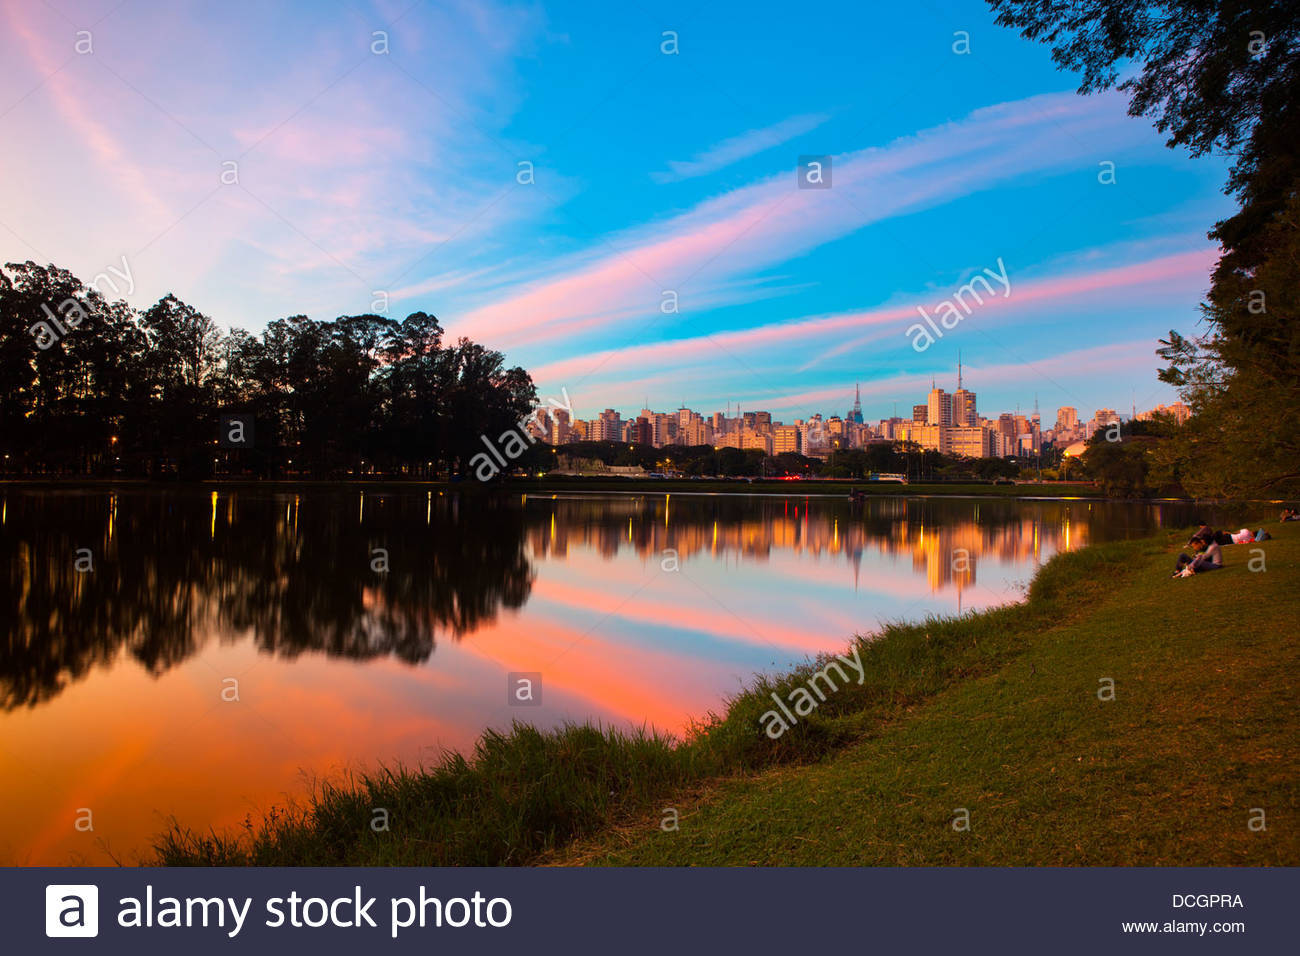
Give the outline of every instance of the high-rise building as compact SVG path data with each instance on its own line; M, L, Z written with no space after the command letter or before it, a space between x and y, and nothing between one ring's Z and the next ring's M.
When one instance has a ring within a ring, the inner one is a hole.
M797 453L801 451L800 444L800 433L797 425L774 425L772 431L772 454L778 454L789 452Z
M951 397L951 425L965 427L977 426L979 422L976 406L976 396L974 392L969 391L964 388L962 373L962 368L959 350L957 389Z
M1136 416L1142 420L1150 420L1159 415L1171 416L1178 425L1184 424L1191 415L1190 408L1184 403L1179 400L1169 405L1160 405Z
M556 409L553 415L549 438L550 443L554 445L566 444L571 441L570 414L566 409Z
M750 428L746 428L741 437L741 448L746 450L753 449L760 450L769 455L773 453L773 435Z
M916 424L926 424L928 413L928 404L918 404L913 406L912 417L912 422Z
M950 426L952 422L952 396L939 387L931 390L928 397L926 423L930 425L937 425Z
M1078 415L1076 407L1066 406L1058 408L1055 426L1056 432L1072 432L1078 425Z
M621 441L623 437L623 422L619 414L614 409L606 409L592 422L593 428L592 440L599 441Z
M653 445L654 432L653 425L648 417L643 414L632 421L628 423L628 432L627 439L630 443L644 445Z
M976 406L976 397L975 393L960 387L951 395L951 407L952 425L966 427L977 426L979 422Z
M992 431L977 424L972 426L955 426L946 430L946 451L950 454L976 458L990 457L992 453Z

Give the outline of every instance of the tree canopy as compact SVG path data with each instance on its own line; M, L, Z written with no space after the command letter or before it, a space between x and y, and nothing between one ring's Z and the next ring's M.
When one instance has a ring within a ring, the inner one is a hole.
M1239 212L1213 226L1208 235L1223 247L1203 311L1205 333L1188 337L1173 330L1157 353L1168 363L1158 377L1178 387L1194 416L1161 445L1156 458L1166 470L1177 468L1188 491L1204 495L1248 495L1300 490L1300 116L1300 5L1291 0L1246 3L1239 0L1178 0L1150 3L1128 0L989 0L1000 24L1019 29L1025 37L1051 44L1054 61L1062 68L1081 72L1080 94L1114 87L1130 95L1129 114L1152 117L1170 147L1187 148L1192 155L1223 154L1232 161L1224 191L1238 199Z
M437 318L418 311L399 321L378 315L348 315L320 322L301 315L272 320L259 335L235 328L225 333L210 317L170 294L142 312L104 297L65 270L28 261L0 268L0 451L8 456L6 471L200 478L212 473L214 461L228 459L229 469L268 477L288 472L325 477L367 470L425 475L462 469L483 444L528 417L537 399L531 377L520 367L507 368L503 355L464 338L446 344ZM221 414L251 415L256 427L251 446L227 453L217 446L217 423Z

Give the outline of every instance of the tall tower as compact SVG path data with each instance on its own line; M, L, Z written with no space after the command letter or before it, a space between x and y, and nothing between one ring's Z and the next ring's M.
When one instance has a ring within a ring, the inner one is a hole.
M974 426L978 424L978 417L976 409L976 393L964 389L961 360L959 350L958 375L957 389L951 397L951 424L955 426Z
M855 384L855 400L852 409L846 417L848 421L857 424L863 424L863 418L860 397L860 383Z

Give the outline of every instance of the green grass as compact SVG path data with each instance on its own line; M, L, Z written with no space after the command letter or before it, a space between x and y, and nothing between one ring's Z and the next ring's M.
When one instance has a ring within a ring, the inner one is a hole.
M677 831L660 830L661 814L633 821L570 850L561 862L630 865L1293 865L1300 864L1300 726L1296 686L1300 673L1300 526L1269 524L1278 540L1263 543L1266 571L1250 572L1251 546L1229 547L1225 569L1185 580L1167 577L1180 535L1107 549L1126 558L1121 571L1102 553L1091 554L1100 588L1060 620L1026 633L1033 611L1006 613L1008 628L987 652L1005 662L911 706L851 746L814 765L728 779L682 800ZM1115 700L1100 700L1101 678L1114 679ZM1263 808L1265 829L1252 831L1253 808ZM969 811L969 830L957 830L958 807ZM1071 560L1070 573L1090 572Z
M856 640L865 680L841 687L776 741L764 735L762 716L823 664L815 661L777 680L762 680L704 719L684 741L577 726L546 733L518 724L507 734L487 733L469 757L451 756L435 768L391 770L318 788L302 806L277 811L238 834L196 833L174 827L157 842L158 863L174 865L722 864L1182 864L1300 862L1297 834L1297 610L1300 603L1300 526L1271 525L1281 539L1265 544L1267 572L1247 571L1248 546L1229 547L1227 569L1185 580L1167 576L1183 533L1095 547L1053 558L1033 580L1027 602L972 615L888 626L880 635ZM958 806L970 810L970 831L957 833L949 823ZM1247 828L1250 807L1265 807L1267 831ZM1103 676L1116 681L1116 700L1103 702L1096 694ZM660 829L668 806L681 814L677 831ZM376 807L387 810L388 830L372 829Z

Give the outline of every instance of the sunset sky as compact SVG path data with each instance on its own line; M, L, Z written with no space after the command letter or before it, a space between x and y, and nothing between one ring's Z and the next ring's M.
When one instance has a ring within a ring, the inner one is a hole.
M327 2L181 4L0 0L0 256L56 263L87 278L128 260L138 308L171 291L226 326L257 330L276 317L368 313L386 292L390 318L422 309L532 371L542 398L567 392L577 415L688 405L706 414L735 402L791 419L811 413L844 414L860 381L867 419L909 413L934 377L953 388L958 348L984 415L1040 403L1049 422L1057 406L1147 408L1175 397L1155 380L1155 341L1172 327L1192 331L1216 251L1204 233L1232 207L1220 191L1225 162L1170 151L1146 119L1127 117L1122 96L1076 96L1076 77L1055 70L1048 49L995 25L984 3L662 3ZM987 302L922 354L912 348L907 326L1000 259L1012 284L1009 297ZM832 156L831 189L796 189L796 163L801 155ZM238 183L221 183L224 163L236 163ZM678 313L663 313L664 292L676 293ZM1114 163L1114 183L1099 182L1104 163Z

